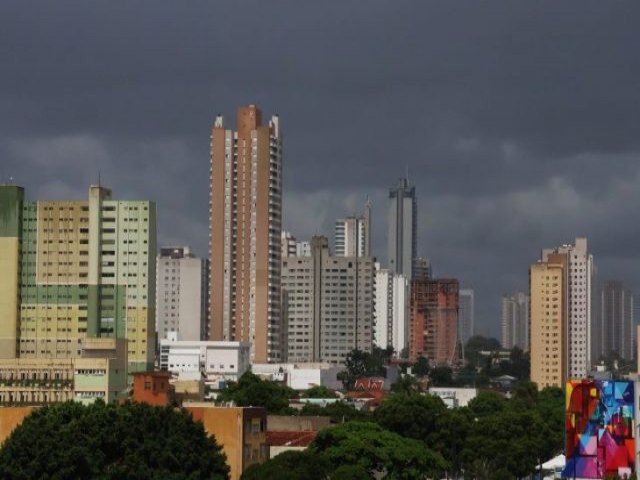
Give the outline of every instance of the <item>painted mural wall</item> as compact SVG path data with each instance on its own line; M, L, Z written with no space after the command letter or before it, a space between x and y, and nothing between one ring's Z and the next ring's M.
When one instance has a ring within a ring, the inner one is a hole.
M586 380L572 380L566 383L566 465L562 478L602 479L609 475L629 476L635 469L634 383L630 381Z

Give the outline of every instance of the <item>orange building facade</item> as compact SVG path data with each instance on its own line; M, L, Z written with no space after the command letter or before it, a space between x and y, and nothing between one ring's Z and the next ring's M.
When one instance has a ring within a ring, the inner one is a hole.
M209 403L195 403L185 404L186 410L190 412L194 420L202 422L207 435L214 435L218 444L222 446L230 469L230 480L239 480L243 472L251 465L257 463L262 463L269 459L269 449L266 436L267 420L267 414L265 409L261 407L216 407Z
M458 347L458 319L459 297L459 282L455 279L419 279L412 281L411 288L409 350L410 358L414 361L421 356L427 357L432 365L451 365L457 362L459 356Z
M133 389L132 400L136 402L146 403L155 406L165 406L170 404L173 399L173 390L169 381L172 375L168 372L140 372L133 375Z

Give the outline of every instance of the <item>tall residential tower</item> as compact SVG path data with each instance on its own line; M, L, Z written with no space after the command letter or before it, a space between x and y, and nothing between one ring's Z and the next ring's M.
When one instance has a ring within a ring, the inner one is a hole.
M335 255L342 257L367 257L371 256L371 206L368 199L362 216L353 216L337 220L335 226Z
M541 260L530 267L530 327L531 377L541 388L552 385L562 387L568 378L585 378L592 367L592 291L594 275L593 256L587 251L587 238L577 238L574 245L567 244L553 249L543 249Z
M529 349L529 296L522 292L517 292L511 295L504 295L502 299L502 320L501 329L502 347L506 349L511 349L517 347L525 351Z
M0 358L76 358L81 356L87 338L107 337L128 340L128 373L152 369L155 354L154 327L156 228L155 203L147 201L120 201L111 199L111 191L101 186L90 186L88 201L26 201L21 186L0 186L0 307Z
M237 109L237 130L225 129L222 115L216 118L211 134L210 231L210 339L249 342L251 346L251 360L259 363L280 361L283 336L280 275L281 259L282 173L282 138L278 116L273 116L267 124L263 124L261 111L254 104Z
M156 305L156 330L158 337L158 341L166 339L169 332L175 332L177 339L195 341L204 340L206 336L208 305L208 261L197 257L191 252L189 247L162 247L157 258Z
M415 191L415 187L409 186L408 179L402 179L397 187L391 189L389 193L388 244L388 253L389 267L393 273L401 274L411 280L413 276L414 260L417 256L417 205Z

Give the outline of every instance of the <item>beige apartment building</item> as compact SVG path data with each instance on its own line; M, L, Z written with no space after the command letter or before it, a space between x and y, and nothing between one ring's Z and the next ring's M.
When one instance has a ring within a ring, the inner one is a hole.
M558 254L550 254L546 262L539 262L530 266L529 274L530 284L530 328L531 380L537 383L540 389L550 386L555 386L563 388L567 378L567 340L566 335L567 325L565 284L566 255Z
M125 201L112 199L111 190L99 185L90 186L87 200L28 200L22 187L14 185L0 185L0 323L0 359L64 359L81 357L86 338L114 338L127 340L128 372L144 371L152 367L155 355L154 326L156 226L155 203L148 201Z
M238 108L236 130L225 129L222 115L216 118L211 135L210 194L210 340L242 341L251 343L251 360L260 363L280 361L284 329L282 325L280 273L281 262L282 168L282 137L277 114L264 126L260 109L253 105Z

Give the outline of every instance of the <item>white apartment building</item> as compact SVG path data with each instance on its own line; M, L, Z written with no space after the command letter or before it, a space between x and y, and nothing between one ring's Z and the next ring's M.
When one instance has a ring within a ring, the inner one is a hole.
M188 247L162 247L156 261L156 329L159 340L166 339L169 332L175 332L179 340L201 340L206 338L208 286L207 260L195 257Z
M296 256L296 248L297 244L296 239L291 233L286 231L282 231L281 236L281 258L285 258L289 256Z
M335 226L335 256L344 257L367 257L371 256L371 235L370 230L371 218L371 210L370 201L366 202L364 214L360 216L353 216L336 220Z
M567 374L569 378L579 378L586 377L592 367L591 348L592 312L592 291L595 273L593 257L588 251L586 238L576 238L574 245L569 244L553 249L545 249L542 253L542 260L546 262L550 254L557 254L566 255L568 269L565 269L565 283L567 330L566 344L567 350Z
M286 300L288 351L288 362L328 362L336 364L342 363L347 354L354 349L370 351L373 344L374 299L375 277L372 257L342 257L330 256L327 237L317 237L311 239L312 253L311 257L290 257L282 261L282 282L283 296Z
M408 346L409 294L409 281L404 275L394 274L388 269L382 269L377 262L376 269L375 344L382 349L392 345L397 356Z
M169 332L168 338L160 341L160 369L171 372L181 380L198 380L203 379L208 383L218 383L222 381L237 381L250 367L250 348L249 343L228 341L183 341L177 340L174 332Z

